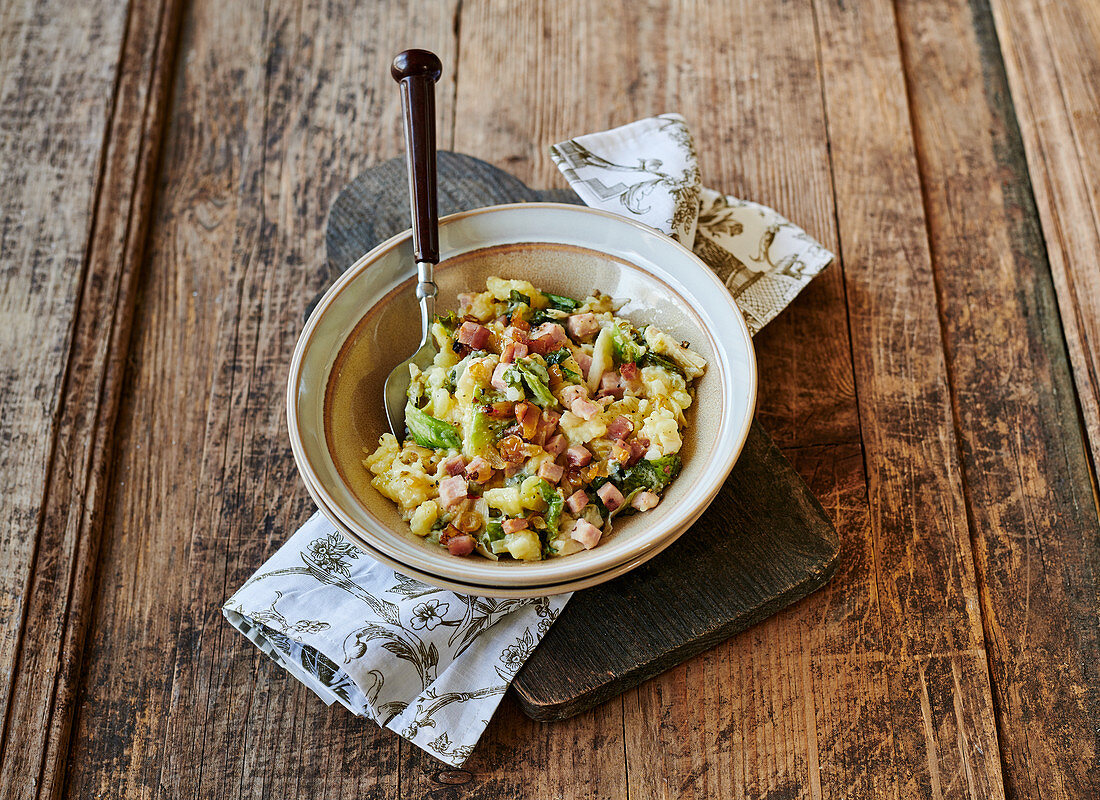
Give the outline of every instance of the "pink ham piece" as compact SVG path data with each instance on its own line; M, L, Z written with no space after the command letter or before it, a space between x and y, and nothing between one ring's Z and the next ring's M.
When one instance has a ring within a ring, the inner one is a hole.
M475 350L482 349L487 342L489 338L490 333L489 329L477 323L470 321L462 323L457 334L457 340Z
M574 445L567 448L565 454L566 460L570 466L581 467L586 465L592 461L592 453L581 445Z
M515 358L516 345L513 343L508 343L501 352L500 363L503 364L509 364L514 362Z
M528 346L531 351L543 355L561 348L568 340L565 330L559 324L552 322L546 322L531 330Z
M624 389L621 377L618 371L612 371L603 373L600 383L600 393L618 398L623 396Z
M596 333L600 330L600 325L594 314L589 312L579 314L575 314L568 317L567 322L568 334L577 340L586 338Z
M571 404L570 409L574 414L587 421L593 419L601 410L600 406L586 399L578 399Z
M607 427L606 435L611 439L622 440L633 431L634 427L633 423L624 416L620 415L613 420Z
M467 534L453 537L447 541L446 545L450 554L456 556L466 556L473 552L476 546L474 538Z
M464 457L460 455L456 455L451 457L444 461L442 465L447 474L452 476L462 474L466 467L466 462Z
M589 499L587 493L582 490L578 490L565 500L565 508L569 510L571 514L579 514L588 503Z
M466 478L460 475L456 475L442 480L439 485L439 491L440 503L446 508L451 508L467 497L468 488Z
M552 484L558 483L561 479L564 473L564 468L551 461L545 461L540 465L537 475Z
M503 532L506 534L511 534L528 528L529 526L528 520L524 518L510 518L503 520L502 525Z
M649 491L643 491L634 496L631 502L632 507L641 512L647 511L657 506L660 500L659 495Z
M546 451L551 454L556 456L565 451L568 445L566 437L562 434L557 434L548 441L545 446Z
M511 478L523 471L523 464L517 464L513 465L509 464L504 471L505 478Z
M507 383L504 380L504 375L510 367L507 363L499 363L494 370L491 379L491 385L501 391L504 391L509 388Z
M611 483L609 482L604 484L597 490L597 494L600 498L609 512L613 512L622 506L625 500L624 495Z
M569 407L577 400L588 398L588 390L586 386L578 384L570 384L563 387L560 391L560 400L564 406Z
M592 357L584 352L579 351L574 354L574 358L581 369L583 377L586 379L592 362Z
M629 442L630 452L628 466L632 465L643 457L650 447L650 443L648 439L636 439Z
M485 483L492 477L493 469L489 461L481 456L476 456L467 466L465 471L468 478L478 483Z
M525 329L517 327L513 325L508 327L503 331L503 335L514 342L526 344L529 339L529 331Z
M587 549L591 549L597 545L602 535L600 529L583 519L578 519L570 532L570 537L579 542Z

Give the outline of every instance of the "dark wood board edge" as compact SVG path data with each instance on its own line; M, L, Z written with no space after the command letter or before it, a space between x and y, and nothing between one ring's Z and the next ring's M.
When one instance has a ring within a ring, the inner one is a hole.
M761 602L738 604L736 596L731 596L725 606L715 602L704 630L682 638L682 643L631 662L624 662L617 673L589 686L578 686L564 679L542 679L545 674L560 676L562 665L548 664L546 644L554 646L558 637L583 637L583 631L568 631L569 620L552 628L516 677L511 687L524 713L538 721L558 721L583 712L687 660L763 620L821 588L835 573L841 550L839 537L824 509L760 425L754 421L745 449L720 495L752 486L763 488L765 474L787 479L790 486L772 495L773 500L795 508L789 513L803 522L802 532L811 532L810 539L798 543L783 537L793 533L793 528L776 535L780 547L791 545L788 551L801 557L792 567L802 576ZM677 543L648 563L613 581L578 593L571 603L574 613L595 612L648 573L658 573L671 567L677 556ZM770 577L754 575L754 579L766 580ZM706 514L697 526L705 524Z

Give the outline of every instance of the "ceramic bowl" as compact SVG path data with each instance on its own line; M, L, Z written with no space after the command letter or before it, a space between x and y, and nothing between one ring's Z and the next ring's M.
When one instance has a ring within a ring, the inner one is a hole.
M292 357L287 394L288 427L296 463L309 492L320 508L352 542L427 581L534 595L562 591L611 577L652 557L685 531L713 499L734 464L748 433L756 397L756 368L750 335L727 289L694 254L658 231L616 215L573 205L532 203L489 207L440 219L439 312L454 308L458 292L483 290L487 275L526 279L549 292L582 297L598 289L624 302L618 314L640 324L653 323L689 344L709 362L706 374L695 383L696 399L688 413L682 453L684 468L655 509L616 520L613 533L592 550L542 562L493 561L475 556L459 558L413 534L393 503L370 486L371 475L360 462L388 429L381 390L390 370L417 348L420 326L415 294L415 268L408 231L382 243L353 264L324 295L305 325Z

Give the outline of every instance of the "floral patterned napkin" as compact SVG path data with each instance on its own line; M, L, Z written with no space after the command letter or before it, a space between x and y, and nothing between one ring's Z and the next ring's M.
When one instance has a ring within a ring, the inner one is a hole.
M750 333L754 335L792 301L803 288L832 261L835 256L773 209L702 187L692 136L682 116L666 113L607 131L579 137L551 146L551 156L573 188L587 205L630 217L666 233L692 249L723 280L745 317Z
M448 764L460 766L472 751L509 684L569 598L569 594L531 600L504 600L462 595L423 584L375 561L346 540L319 511L229 599L222 610L229 621L274 660L328 703L339 702L355 714L372 718Z
M569 599L569 594L530 600L501 600L462 595L428 586L374 561L343 538L329 521L318 512L226 602L223 611L228 621L329 705L336 702L393 730L445 763L458 767L468 758L510 683ZM553 145L550 154L586 204L633 217L691 246L728 286L754 334L784 308L834 257L804 232L771 209L701 187L692 138L681 116L669 114Z

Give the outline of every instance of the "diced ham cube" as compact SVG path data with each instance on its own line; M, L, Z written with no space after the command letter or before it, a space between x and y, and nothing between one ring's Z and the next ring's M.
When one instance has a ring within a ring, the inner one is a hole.
M451 457L444 461L442 465L447 474L452 476L461 474L465 470L466 464L465 458L459 454Z
M642 458L648 450L650 446L650 440L643 438L639 438L629 442L630 452L630 456L627 466L632 465Z
M523 471L523 464L509 464L504 471L505 478L511 478Z
M509 368L509 365L505 363L499 363L494 370L491 379L491 385L501 391L505 391L508 387L508 385L504 380L504 375Z
M601 408L597 404L585 399L578 399L571 404L570 409L573 413L585 420L591 420L600 412Z
M564 406L570 407L575 400L588 398L588 390L586 386L579 384L570 384L563 387L560 391L560 400Z
M600 529L583 519L578 519L570 532L570 538L579 542L587 549L591 549L597 545L601 537L602 533Z
M608 482L599 487L597 494L600 498L609 512L613 512L622 506L625 499L621 492L612 483Z
M515 343L509 343L503 348L500 359L500 364L508 364L513 363L516 357L515 353L516 349Z
M589 499L587 493L582 490L576 490L565 502L565 508L575 515L580 513L588 503Z
M604 407L608 406L615 401L615 397L608 395L604 395L597 398L596 402L600 404Z
M564 468L551 461L545 461L540 466L538 472L538 477L542 478L550 483L555 484L560 481L564 473Z
M593 454L582 445L572 445L566 450L565 455L567 461L570 466L579 467L584 466L591 462Z
M619 398L623 396L624 389L619 371L610 371L604 373L601 378L600 385L600 393Z
M560 324L552 322L545 322L532 330L528 343L530 351L545 355L550 352L560 349L568 339L565 331Z
M476 542L472 536L467 533L462 535L453 537L447 541L446 545L450 554L456 556L466 556L473 552L476 546Z
M506 534L510 534L522 530L527 529L529 526L528 520L524 518L511 518L503 520L502 525L503 532Z
M601 330L599 322L593 313L589 312L579 314L575 314L568 317L567 322L568 334L577 340L589 337Z
M635 362L629 362L621 365L619 371L624 381L630 382L639 380L640 378L639 370Z
M634 425L627 417L620 415L613 420L607 427L606 435L611 439L622 440L633 431Z
M657 506L660 500L660 496L650 491L641 491L631 500L631 506L641 512L649 510Z
M468 489L466 478L460 475L456 475L440 481L439 487L440 503L446 508L451 508L467 497Z
M489 461L481 456L477 456L466 466L466 474L469 479L479 483L485 483L492 477L493 469Z
M566 437L562 434L557 434L548 441L545 446L546 451L556 456L565 451L568 445Z
M582 375L586 380L592 361L592 357L581 351L579 351L574 354L574 358L582 371Z
M489 329L477 323L470 321L462 323L457 334L457 340L475 350L482 349L487 342L489 338L490 333Z
M514 342L526 344L529 339L529 329L519 327L514 324L508 327L503 331L503 335Z

